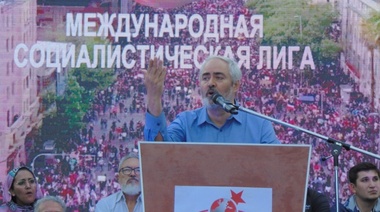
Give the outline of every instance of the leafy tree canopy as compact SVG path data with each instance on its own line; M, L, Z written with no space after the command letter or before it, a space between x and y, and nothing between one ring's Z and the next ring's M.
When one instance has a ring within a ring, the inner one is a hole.
M249 0L246 5L258 14L263 14L264 18L264 37L261 45L276 46L311 46L314 57L320 60L326 59L324 57L333 55L337 56L341 50L340 45L330 38L329 34L331 31L331 25L337 20L338 16L337 12L333 10L331 4L313 4L309 1L305 0ZM337 45L331 45L335 42ZM330 43L326 41L330 39Z
M363 21L362 25L362 29L363 35L367 42L370 46L376 46L380 47L380 12L372 11L374 12L371 12L368 18Z

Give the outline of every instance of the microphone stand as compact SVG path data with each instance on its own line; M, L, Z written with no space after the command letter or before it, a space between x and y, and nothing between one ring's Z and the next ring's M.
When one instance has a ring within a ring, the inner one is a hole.
M332 150L331 152L334 159L335 185L336 212L339 212L339 192L338 175L339 163L338 158L341 151L342 147L346 150L353 150L363 154L368 155L375 158L380 159L380 155L375 154L361 149L348 144L338 140L322 135L308 130L288 123L268 116L261 114L249 109L239 106L233 104L228 102L227 104L232 108L228 110L224 107L227 112L234 114L236 114L238 110L257 116L270 121L284 126L289 127L294 129L308 134L319 138L327 142L332 145Z

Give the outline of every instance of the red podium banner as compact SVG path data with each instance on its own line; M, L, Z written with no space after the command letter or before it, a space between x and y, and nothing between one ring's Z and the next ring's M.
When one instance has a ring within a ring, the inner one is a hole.
M176 203L189 204L184 193L188 193L188 198L193 198L193 209L189 210L202 212L211 211L219 205L225 204L236 208L236 211L246 211L247 205L256 204L260 201L264 204L272 204L271 208L267 207L266 211L282 211L287 212L304 211L306 187L307 186L311 151L311 145L274 145L252 144L227 144L205 143L148 142L139 142L144 205L146 211L178 211L181 206ZM256 193L261 191L264 195L259 198ZM200 197L206 194L209 200Z

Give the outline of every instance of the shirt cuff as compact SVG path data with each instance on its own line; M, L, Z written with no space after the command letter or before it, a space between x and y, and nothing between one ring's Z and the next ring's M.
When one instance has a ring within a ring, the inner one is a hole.
M148 112L146 114L145 120L144 137L146 141L154 141L159 132L160 132L163 137L165 138L166 132L166 118L163 112L161 112L159 116L154 116Z

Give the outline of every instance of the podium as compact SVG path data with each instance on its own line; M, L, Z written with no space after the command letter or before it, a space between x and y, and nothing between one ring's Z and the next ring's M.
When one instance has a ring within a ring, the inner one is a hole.
M149 142L141 141L139 146L142 192L145 211L166 212L170 211L179 212L195 212L218 211L222 207L228 207L233 208L237 211L258 211L263 212L278 211L287 212L304 211L306 196L311 150L311 145L294 145L238 144L203 143L183 142Z

